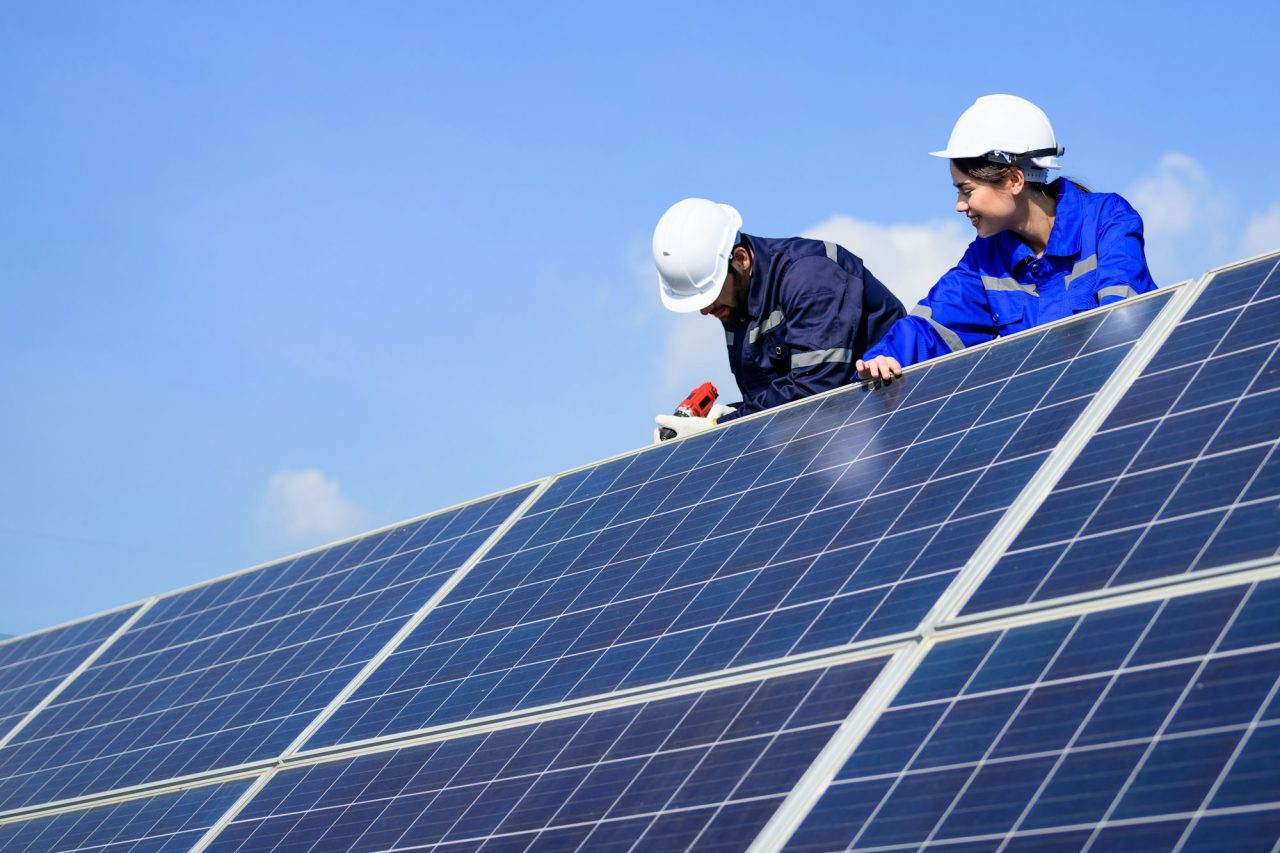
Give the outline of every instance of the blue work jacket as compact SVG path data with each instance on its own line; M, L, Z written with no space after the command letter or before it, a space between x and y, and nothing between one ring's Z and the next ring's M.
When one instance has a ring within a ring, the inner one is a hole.
M735 405L737 412L719 419L725 421L845 385L854 377L856 356L882 337L906 313L898 299L864 267L860 259L836 243L802 238L772 239L743 235L753 254L746 319L724 324L730 366L744 399Z
M1060 179L1055 184L1058 194L1055 218L1046 249L1039 259L1012 231L974 239L959 263L936 283L925 298L877 344L866 351L863 360L886 354L905 366L1156 289L1145 260L1142 219L1119 194L1083 192L1068 180Z

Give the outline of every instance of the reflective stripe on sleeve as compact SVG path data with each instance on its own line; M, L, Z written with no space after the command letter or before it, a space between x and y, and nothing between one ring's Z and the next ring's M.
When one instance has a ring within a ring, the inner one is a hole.
M810 366L827 363L853 363L853 351L848 348L833 348L828 349L797 353L793 353L790 360L792 368Z
M1064 279L1064 287L1068 289L1074 280L1087 273L1096 269L1097 265L1097 258L1096 253L1077 262L1070 273Z
M984 289L988 291L1021 291L1035 297L1039 296L1037 288L1033 285L1022 284L1011 278L998 278L987 276L981 276Z
M825 248L827 257L834 262L837 262L837 249L838 247L836 243L829 241L823 241Z
M931 308L926 305L918 305L912 310L911 314L925 319L933 328L953 353L966 347L963 342L956 333L943 325L933 320Z
M1101 303L1103 299L1112 296L1118 296L1122 298L1128 298L1138 296L1137 291L1133 288L1127 285L1116 285L1102 288L1098 290L1097 295L1098 302Z
M735 339L735 333L731 330L725 330L726 345L733 346Z
M777 326L785 320L785 316L781 309L775 309L759 326L749 331L748 336L748 341L753 344L758 340L760 335L766 333Z

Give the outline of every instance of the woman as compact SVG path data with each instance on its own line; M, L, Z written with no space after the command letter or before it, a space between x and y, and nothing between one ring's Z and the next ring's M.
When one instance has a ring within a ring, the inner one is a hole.
M992 95L979 98L957 121L946 149L931 154L949 159L952 179L958 193L956 211L966 215L978 234L959 263L936 283L927 296L856 364L859 378L890 381L908 365L1155 289L1144 256L1142 218L1120 195L1092 192L1068 178L1050 178L1062 152L1046 114L1029 101L1011 95Z

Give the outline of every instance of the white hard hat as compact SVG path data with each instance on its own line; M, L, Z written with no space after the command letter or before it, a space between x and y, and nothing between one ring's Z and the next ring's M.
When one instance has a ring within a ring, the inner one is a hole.
M655 228L652 244L653 260L658 271L660 296L667 309L681 313L701 310L714 302L724 283L730 259L742 222L739 212L731 206L697 198L688 198L676 203L665 212Z
M1040 170L1060 168L1058 158L1065 151L1058 143L1047 115L1031 102L1017 96L998 94L980 97L960 117L955 124L945 150L930 152L934 156L950 159L984 157L995 163L1030 165ZM1028 181L1037 179L1028 173Z

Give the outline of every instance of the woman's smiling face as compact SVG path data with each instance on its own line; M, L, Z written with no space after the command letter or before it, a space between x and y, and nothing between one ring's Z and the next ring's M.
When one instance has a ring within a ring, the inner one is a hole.
M952 162L950 168L953 183L957 190L956 211L967 216L979 236L988 237L1008 229L1013 225L1017 208L1015 195L1009 187L1007 178L995 183L980 181L967 175Z

